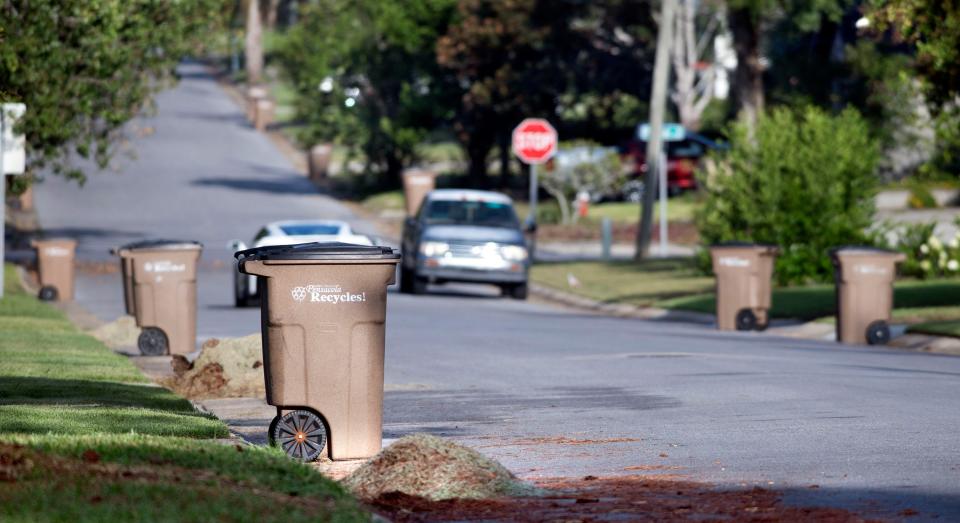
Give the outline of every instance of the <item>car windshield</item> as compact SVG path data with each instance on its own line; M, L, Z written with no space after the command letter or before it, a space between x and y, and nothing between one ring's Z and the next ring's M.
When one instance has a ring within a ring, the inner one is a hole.
M518 227L518 222L512 207L509 203L498 202L442 200L429 201L425 211L425 223L430 224L449 224L491 227L514 228Z
M279 227L283 233L289 236L302 236L325 235L338 235L341 231L341 226L333 224L293 224L291 225L283 225Z

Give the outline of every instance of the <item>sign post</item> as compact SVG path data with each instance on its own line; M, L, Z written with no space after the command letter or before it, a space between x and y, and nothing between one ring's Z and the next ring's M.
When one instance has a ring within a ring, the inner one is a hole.
M512 134L512 150L519 159L530 166L529 199L529 213L527 219L527 226L531 234L530 247L530 256L532 260L535 249L536 214L538 199L538 189L537 166L546 162L555 155L557 148L558 136L556 131L547 120L536 118L526 118L514 130Z
M665 257L667 253L668 237L667 206L668 180L667 174L668 166L666 147L668 142L683 141L686 137L686 129L679 123L664 123L661 132L662 147L658 156L658 177L660 209L660 225L660 256ZM651 126L645 123L638 126L637 137L640 141L649 142L651 131Z
M14 126L27 110L23 103L5 103L0 105L0 207L3 211L4 217L0 219L0 270L2 272L2 264L5 259L5 241L6 175L19 175L25 172L25 136L14 134ZM0 271L0 296L2 299L4 287L2 274Z

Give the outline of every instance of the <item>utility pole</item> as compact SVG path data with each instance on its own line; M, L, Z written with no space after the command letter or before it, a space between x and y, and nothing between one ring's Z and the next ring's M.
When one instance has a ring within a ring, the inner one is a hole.
M652 235L653 206L658 179L667 177L658 175L661 168L659 160L662 147L662 132L670 67L669 54L673 39L672 32L675 0L663 0L659 25L656 54L649 114L650 135L647 142L645 160L646 166L643 199L636 241L634 260L641 261L647 253Z

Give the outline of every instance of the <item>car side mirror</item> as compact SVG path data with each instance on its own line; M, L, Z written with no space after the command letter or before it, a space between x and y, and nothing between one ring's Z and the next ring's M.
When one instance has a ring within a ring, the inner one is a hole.
M247 245L243 241L234 239L228 242L226 246L231 251L236 252L247 249Z

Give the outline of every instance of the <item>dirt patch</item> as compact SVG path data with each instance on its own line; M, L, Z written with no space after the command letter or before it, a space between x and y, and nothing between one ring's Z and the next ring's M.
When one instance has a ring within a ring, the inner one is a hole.
M487 500L456 500L436 501L401 493L384 493L372 501L371 505L384 516L399 522L451 520L518 521L663 521L670 522L703 520L716 521L785 521L839 523L866 521L855 513L840 509L787 507L781 504L779 492L761 488L732 491L720 490L705 484L643 476L631 476L612 478L599 478L589 476L578 480L558 479L540 481L537 485L546 491L545 495L514 498L503 497Z
M202 346L200 354L191 364L182 356L173 356L171 363L175 376L167 379L163 384L179 394L191 399L203 399L233 397L265 397L265 387L262 358L262 347L260 333L240 338L208 339Z
M462 499L482 499L535 493L535 489L519 480L503 466L474 450L448 440L425 434L417 434L401 438L343 480L343 484L357 496L366 500L414 498L435 501L455 498Z
M131 316L123 316L112 322L104 324L88 333L102 342L108 347L112 349L137 346L137 340L141 330L136 324L135 319Z

